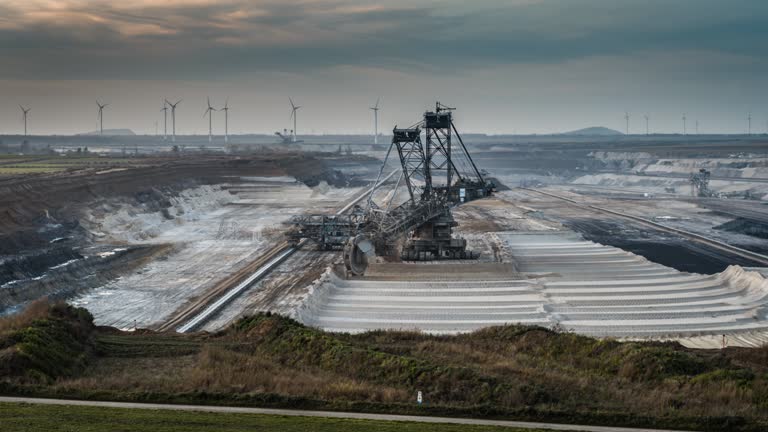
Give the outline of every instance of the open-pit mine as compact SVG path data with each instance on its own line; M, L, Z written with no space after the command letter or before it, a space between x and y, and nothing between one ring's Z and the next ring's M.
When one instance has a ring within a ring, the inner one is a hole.
M0 178L1 233L0 312L10 316L38 298L61 299L90 310L98 324L129 330L140 328L184 332L221 330L240 316L270 310L323 330L356 333L386 328L449 335L505 324L528 324L599 337L679 341L688 347L759 346L768 342L768 163L764 138L716 136L522 137L461 136L452 121L453 109L437 103L413 129L394 129L390 145L348 144L346 153L332 144L298 143L290 151L262 146L238 153L157 154L124 158L70 155L3 160L4 165L69 163L64 169L41 173L7 173Z

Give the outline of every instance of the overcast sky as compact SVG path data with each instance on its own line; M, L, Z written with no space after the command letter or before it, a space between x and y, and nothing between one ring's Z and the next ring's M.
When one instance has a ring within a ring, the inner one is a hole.
M631 113L631 133L645 132L644 114L649 114L652 132L681 132L683 113L687 113L690 132L698 119L701 132L746 132L748 112L752 111L754 131L766 132L768 117L768 1L762 0L319 0L130 0L0 0L0 133L19 133L23 128L18 104L31 106L29 124L32 134L76 134L96 128L96 99L109 103L104 116L104 128L129 128L141 134L163 129L162 99L183 99L177 114L177 132L207 134L207 121L202 118L207 95L217 107L229 97L231 133L270 133L289 126L289 95L300 105L298 133L371 133L373 126L371 107L381 96L380 130L412 124L436 99L459 108L456 121L465 132L504 133L547 133L600 125L624 131L624 111ZM217 131L223 131L223 113L214 118Z

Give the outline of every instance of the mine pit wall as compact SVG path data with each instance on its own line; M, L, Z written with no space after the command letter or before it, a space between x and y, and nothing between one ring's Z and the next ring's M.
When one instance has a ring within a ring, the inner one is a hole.
M104 285L109 281L122 275L133 271L152 259L156 259L169 252L171 248L165 245L149 245L129 248L113 255L102 257L98 256L81 257L70 263L59 264L57 268L49 268L42 274L13 283L6 282L5 286L0 287L0 316L18 312L32 301L44 297L52 301L67 299L82 292Z
M580 175L570 179L574 184L617 188L632 187L646 188L647 192L664 193L667 188L674 188L679 195L691 195L691 186L688 176L703 168L709 170L713 178L709 186L715 191L736 198L741 198L747 195L764 200L768 200L768 185L764 181L768 176L768 158L758 156L733 155L685 156L675 158L642 152L595 151L588 154L594 162L584 164ZM749 179L758 179L750 184Z
M91 240L105 239L111 241L137 243L153 239L161 234L164 223L192 220L198 217L199 213L213 210L235 201L235 196L218 185L204 185L180 190L170 189L163 191L156 189L141 194L142 198L128 202L118 199L107 200L92 204L81 216L81 224Z
M79 220L83 210L96 202L114 198L139 201L142 193L151 195L157 189L167 195L197 186L226 183L240 176L291 176L311 186L324 181L333 186L341 186L356 182L333 168L334 161L301 154L281 153L260 156L235 158L229 157L152 159L147 162L150 166L97 174L92 171L33 176L22 176L0 180L0 256L16 256L25 252L47 248L53 239L79 235ZM64 229L52 229L52 225L61 225Z
M296 176L311 184L327 182L337 185L356 182L332 167L330 162L305 155L280 154L246 158L230 158L170 159L154 166L101 173L81 172L4 179L0 184L0 314L13 313L36 298L65 299L92 288L100 286L121 275L131 272L148 261L169 252L172 246L159 244L129 247L122 253L110 257L86 258L84 250L106 240L98 234L99 218L93 218L95 208L101 219L110 212L121 213L127 217L144 214L154 219L170 219L179 216L177 209L185 192L201 187L236 182L241 177ZM117 239L117 245L139 239Z
M188 305L219 287L219 283L245 271L248 266L282 240L283 223L292 215L305 211L312 206L333 209L360 192L355 188L332 188L323 181L316 188L310 188L289 176L273 177L249 176L233 187L203 186L183 191L168 212L175 219L169 220L158 213L142 214L136 208L94 217L95 228L109 235L104 241L122 240L132 244L169 243L177 246L176 251L162 260L155 260L134 273L70 300L73 304L88 307L98 324L130 329L135 324L149 329L162 325ZM308 253L301 251L297 255L306 258L300 263L290 259L260 283L248 288L216 314L203 328L214 331L225 326L245 310L261 309L286 312L293 308L292 298L302 296L302 290L326 268L332 255L320 252Z

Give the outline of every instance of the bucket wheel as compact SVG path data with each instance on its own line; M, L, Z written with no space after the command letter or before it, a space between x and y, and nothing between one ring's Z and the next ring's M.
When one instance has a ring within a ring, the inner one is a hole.
M352 274L356 276L363 276L368 266L368 257L374 255L374 248L373 244L368 238L363 235L358 235L350 238L345 245L343 251L344 264L347 270Z

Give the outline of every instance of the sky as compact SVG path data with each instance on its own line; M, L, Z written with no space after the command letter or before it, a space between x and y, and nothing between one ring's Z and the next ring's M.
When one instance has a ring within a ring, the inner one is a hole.
M97 100L110 105L104 111L104 128L128 128L145 135L163 131L163 99L182 100L177 112L177 133L207 135L206 98L217 108L229 101L229 133L270 133L291 126L289 96L299 105L297 132L321 134L371 134L374 114L369 108L380 98L379 125L382 132L415 123L436 100L456 107L456 126L468 133L553 133L597 125L625 131L625 111L630 115L630 133L645 133L645 115L649 115L650 132L682 133L682 115L686 114L690 133L698 120L701 133L745 133L751 111L753 132L767 132L768 111L768 1L760 0L227 0L0 0L0 135L24 131L19 104L30 107L29 126L31 134L74 134L96 129ZM223 134L223 112L214 114L214 133Z

